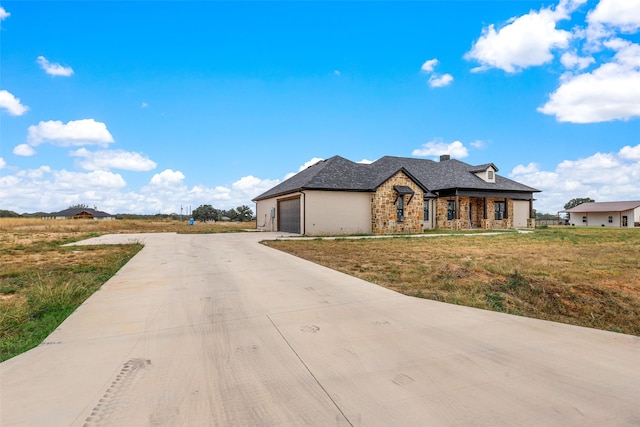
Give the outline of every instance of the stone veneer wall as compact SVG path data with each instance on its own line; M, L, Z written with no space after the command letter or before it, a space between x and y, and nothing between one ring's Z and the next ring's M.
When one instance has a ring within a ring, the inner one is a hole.
M418 185L402 172L398 172L379 187L372 195L372 228L372 232L376 234L411 233L419 233L423 231L423 192ZM414 194L408 205L410 195L405 195L404 218L403 222L397 222L397 205L395 202L398 195L394 189L394 185L407 186L413 190Z
M448 200L455 200L455 197L444 197L436 200L436 227L444 229L466 229L473 228L496 229L506 229L513 228L513 214L514 216L513 201L510 199L507 200L507 211L508 217L502 220L495 220L495 201L504 201L504 198L487 198L487 218L483 220L484 210L484 198L458 197L460 212L458 216L459 220L447 220ZM472 211L472 220L470 225L469 216L470 204Z

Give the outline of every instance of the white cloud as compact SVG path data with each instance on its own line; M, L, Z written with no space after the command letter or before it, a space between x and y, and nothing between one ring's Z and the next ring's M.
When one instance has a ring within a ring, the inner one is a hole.
M84 147L70 153L73 157L79 157L85 159L79 162L80 167L86 170L103 170L118 169L132 171L147 171L155 169L157 164L142 154L134 152L128 152L121 150L107 150L91 152Z
M121 189L127 185L120 175L100 171L88 173L80 173L63 170L53 171L49 166L43 166L37 169L23 170L13 175L0 177L0 198L3 202L3 208L21 213L28 212L60 210L76 203L88 203L101 205L104 200L117 197ZM84 196L92 192L97 195L95 199L88 199Z
M36 169L20 170L11 175L0 176L0 198L3 202L3 208L19 212L56 211L78 203L85 203L111 213L180 213L180 207L183 207L182 213L186 215L188 206L194 209L203 204L211 204L218 209L228 209L243 205L253 206L251 199L279 183L279 180L261 179L251 175L242 177L229 185L218 185L211 187L204 185L197 185L190 188L185 185L186 176L181 172L168 169L152 176L148 185L138 189L130 189L121 175L107 171L76 172L52 170L49 166L42 166ZM0 169L4 164L0 158Z
M9 17L11 14L5 10L1 5L0 8L0 21L1 21Z
M94 171L87 173L72 172L70 171L62 170L53 172L56 182L64 187L70 188L74 188L76 191L84 189L95 189L99 188L112 189L125 187L126 183L121 175L106 171Z
M27 144L20 144L15 147L14 146L13 153L16 155L21 156L28 157L32 156L36 154L36 152L32 147Z
M590 25L596 25L601 24L617 28L624 32L634 32L640 28L640 0L600 0L596 7L588 14L587 19Z
M443 87L447 86L453 82L453 77L451 74L447 74L441 75L434 72L435 67L438 65L439 61L435 58L428 60L421 66L421 72L425 73L430 74L428 82L431 87Z
M143 109L148 107L149 105L148 103L144 102L142 102L141 107L142 109L143 107Z
M314 157L300 166L298 170L299 172L306 169L311 166L314 165L319 162L325 160L322 158Z
M279 180L262 179L249 175L242 178L232 184L233 191L232 195L239 200L250 200L265 192L279 183Z
M559 122L590 123L618 120L627 120L631 118L640 116L640 46L618 38L604 42L604 46L617 52L612 61L601 65L592 72L575 75L568 74L561 81L560 87L551 95L549 100L544 106L537 108L539 112L550 115L555 115Z
M16 176L24 178L37 179L41 179L47 174L53 173L52 169L48 166L42 166L36 169L31 169L19 171Z
M559 48L566 49L572 37L572 33L564 30L556 29L557 21L568 19L571 12L587 0L561 0L556 8L543 8L538 11L533 10L523 16L511 18L506 25L498 29L492 24L482 30L482 35L474 44L471 50L464 55L465 59L478 61L481 65L472 71L482 71L492 68L497 68L512 73L531 66L541 65L551 61L553 57L552 51Z
M244 191L251 190L257 186L260 186L264 181L251 175L244 177L233 183L233 188L237 190ZM269 188L273 185L269 184Z
M640 144L634 147L628 146L623 147L618 153L621 158L627 160L633 160L640 161Z
M425 143L421 148L413 150L412 155L424 157L429 156L437 157L441 155L447 154L454 158L464 158L468 156L468 149L459 141L455 141L447 144L447 143L441 141L435 140Z
M477 149L482 149L486 148L486 144L485 141L480 140L476 140L472 142L469 145Z
M10 115L15 116L19 116L25 113L29 108L21 103L20 99L15 97L15 96L6 90L0 90L0 108L6 109Z
M299 166L298 171L296 172L290 172L286 174L285 173L284 180L286 180L292 177L297 174L297 172L300 172L317 163L324 160L323 158L314 157L308 161Z
M607 153L597 153L586 158L574 160L565 160L559 163L552 172L541 170L539 165L532 163L528 165L519 165L514 168L509 176L518 181L543 191L536 195L535 207L539 212L548 213L554 213L562 210L565 203L574 198L581 197L590 197L597 201L640 200L640 188L637 184L640 180L640 144L634 147L626 146L617 152Z
M366 159L363 159L355 163L362 164L370 164L374 162L374 161Z
M0 169L2 169L6 167L6 160L5 162L4 158L0 157Z
M442 87L447 86L453 82L453 76L450 74L439 75L433 74L429 79L429 85L432 87Z
M434 58L433 59L427 60L421 67L421 71L429 73L433 72L435 66L439 63L438 59Z
M338 70L334 70L333 73L336 76L341 76L341 72Z
M566 52L561 56L560 60L563 65L564 66L569 69L575 69L582 70L588 67L595 62L594 58L590 56L586 57L582 57L578 56L575 52Z
M170 169L166 169L166 170L154 175L149 183L153 186L160 187L171 187L181 185L185 179L185 175L179 171L174 171Z
M95 121L94 119L81 119L83 120L70 121L64 125L61 121L42 121L37 125L29 126L28 131L27 143L33 146L37 146L44 142L50 142L54 145L66 147L68 146L97 145L105 146L115 141L104 123Z
M73 68L67 66L67 67L63 66L58 63L51 63L43 56L38 56L37 62L46 73L53 76L61 76L68 77L74 74Z
M512 171L511 175L520 175L531 174L539 172L539 164L535 163L532 162L525 166L526 165L517 165Z

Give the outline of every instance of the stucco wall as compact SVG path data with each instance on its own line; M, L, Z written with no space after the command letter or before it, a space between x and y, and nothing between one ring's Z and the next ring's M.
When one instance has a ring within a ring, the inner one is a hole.
M277 204L278 200L290 198L293 196L299 196L302 194L299 192L280 197L276 197L258 201L256 203L256 228L265 231L278 231ZM271 209L273 208L276 216L271 218ZM301 218L303 217L303 205L301 201ZM301 229L302 234L305 231Z
M616 227L622 227L623 216L627 216L627 227L634 227L635 223L640 222L640 207L633 210L618 212L599 212L577 213L572 213L570 217L569 224L577 226L595 226ZM612 222L609 224L609 216L612 216ZM583 222L583 217L586 217L586 222Z
M371 211L371 229L373 233L378 234L407 233L418 233L423 231L423 201L424 195L422 189L403 172L399 172L380 186L379 186L375 193L371 195L370 207ZM396 202L398 195L393 186L409 186L414 192L413 198L409 195L404 195L404 221L398 221L397 208Z
M371 233L371 209L370 205L371 193L367 192L316 191L306 190L303 197L307 215L305 219L305 234L312 236L338 234L366 234Z
M270 208L276 208L276 198L261 200L256 202L256 228L260 230L267 231L276 231L276 225L275 218L270 217Z

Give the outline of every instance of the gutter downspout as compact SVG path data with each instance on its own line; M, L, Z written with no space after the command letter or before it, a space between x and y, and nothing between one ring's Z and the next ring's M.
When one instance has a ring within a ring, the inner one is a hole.
M306 195L303 190L299 191L301 192L303 200L303 206L302 204L303 212L301 225L302 227L301 233L303 236L306 235Z

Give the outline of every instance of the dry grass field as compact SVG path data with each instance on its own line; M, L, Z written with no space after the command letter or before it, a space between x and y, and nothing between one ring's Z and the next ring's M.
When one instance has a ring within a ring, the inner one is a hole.
M142 245L117 245L64 247L63 244L105 234L120 233L169 232L190 233L210 233L233 232L254 228L256 223L195 223L192 227L185 221L122 220L106 221L80 220L48 220L0 217L0 362L36 346L87 298L112 276L134 255L141 249Z
M636 335L640 335L640 229L566 228L542 229L530 234L506 233L490 236L472 236L453 235L441 237L319 240L263 242L269 246L408 295L468 306Z

